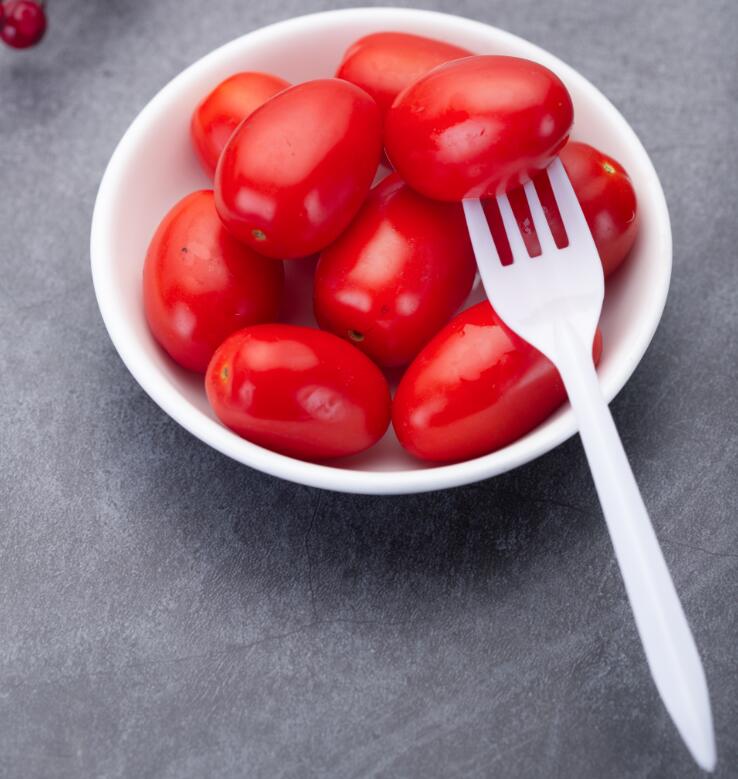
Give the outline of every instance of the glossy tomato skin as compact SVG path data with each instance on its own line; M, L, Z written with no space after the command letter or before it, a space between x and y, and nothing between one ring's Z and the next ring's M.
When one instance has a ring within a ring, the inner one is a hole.
M143 282L145 316L153 335L174 360L189 370L204 372L216 348L231 333L247 325L276 319L282 294L284 273L282 263L262 257L236 241L224 228L215 209L213 191L203 190L188 195L173 207L160 224L150 244L144 265Z
M385 145L389 160L405 181L422 194L434 199L451 201L471 197L491 197L524 183L549 164L566 142L573 118L573 106L566 87L554 73L533 61L512 57L487 55L467 58L436 67L400 94L387 114L385 125Z
M620 267L633 245L637 234L637 199L631 180L623 166L608 155L587 144L570 141L561 152L560 156L571 181L591 231L601 259L605 276L609 276ZM549 213L552 230L563 230L558 214L552 214L558 224L554 224Z
M398 32L380 32L365 36L358 40L347 50L335 76L356 84L373 97L384 115L400 92L437 65L472 55L470 51L438 40L416 35Z
M212 178L215 173L218 160L226 144L241 121L250 115L270 98L290 86L289 82L270 74L259 72L240 72L226 79L216 86L194 110L191 122L191 135L194 147L205 171Z
M237 238L264 255L286 259L303 257L320 251L339 235L355 215L369 190L381 156L381 133L379 109L371 97L354 85L340 79L323 79L303 83L286 90L273 98L242 123L226 145L216 172L216 200L218 211L225 225Z
M395 173L377 185L348 229L322 253L316 271L314 287L314 305L316 318L321 327L351 341L380 365L390 367L406 364L454 313L469 294L474 280L476 264L460 204L432 201L414 192Z
M274 451L301 459L318 460L354 454L367 448L380 439L388 427L390 416L390 395L386 380L380 370L364 355L349 344L329 333L309 328L283 324L250 326L234 334L221 345L213 357L206 374L206 390L209 401L219 419L240 436Z
M438 462L455 462L483 455L508 445L539 425L566 400L566 393L558 373L550 361L505 326L486 300L468 309L457 316L425 347L403 376L393 401L393 427L403 447L418 458ZM593 350L595 359L599 360L602 341L598 330Z

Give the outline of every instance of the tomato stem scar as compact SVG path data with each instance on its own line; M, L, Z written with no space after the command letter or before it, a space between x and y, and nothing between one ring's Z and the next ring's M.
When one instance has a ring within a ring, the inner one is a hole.
M356 342L360 342L364 340L364 334L358 331L351 329L348 330L348 335L350 339Z
M251 232L253 238L258 241L262 241L266 240L266 234L261 229L255 228Z

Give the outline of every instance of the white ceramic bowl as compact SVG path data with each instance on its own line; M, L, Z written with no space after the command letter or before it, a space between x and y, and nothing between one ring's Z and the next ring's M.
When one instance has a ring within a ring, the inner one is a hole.
M332 75L348 45L363 34L384 30L405 31L442 39L480 53L508 54L536 60L555 71L569 88L575 105L574 137L592 143L622 162L632 177L639 199L641 231L629 262L609 284L601 324L605 345L599 372L604 393L610 401L629 378L645 352L661 317L671 273L671 232L664 195L650 159L630 126L612 104L580 74L536 45L488 25L460 17L413 9L372 8L331 11L300 17L256 30L214 51L181 73L157 94L133 122L113 154L100 187L94 213L91 238L92 272L98 303L112 341L131 373L159 406L194 435L226 455L261 471L300 483L345 492L387 494L419 492L462 485L499 474L538 457L569 438L577 428L568 406L523 438L495 453L457 464L431 467L404 454L390 430L378 446L363 454L327 465L308 463L268 451L236 436L216 420L207 403L201 378L179 369L152 340L143 315L141 279L146 247L160 219L177 200L189 192L208 185L189 144L189 119L197 101L220 81L238 70L265 70L295 82ZM287 266L291 293L290 320L308 322L311 295L309 271L302 262Z

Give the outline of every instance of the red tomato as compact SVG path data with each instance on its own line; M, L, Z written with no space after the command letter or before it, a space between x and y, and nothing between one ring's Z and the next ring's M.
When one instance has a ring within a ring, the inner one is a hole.
M356 41L346 52L335 76L351 82L362 88L375 99L384 115L400 92L434 67L452 60L470 56L473 52L444 42L421 36L397 32L381 32L368 35Z
M565 401L566 393L556 368L540 352L509 330L486 301L468 309L457 316L425 347L403 376L393 402L393 425L402 446L418 458L440 462L458 461L487 454L511 443L535 428ZM601 337L598 330L593 350L596 361L601 353Z
M632 183L626 171L618 162L593 147L583 143L569 142L561 152L560 156L569 176L591 231L601 258L605 275L609 276L620 266L632 247L637 233L637 199ZM554 237L565 232L557 212L547 211Z
M225 225L234 235L257 251L270 257L298 258L320 251L340 234L356 213L369 190L379 162L381 151L380 115L375 101L359 88L340 79L324 79L299 84L277 95L240 125L225 148L216 172L216 205Z
M382 373L365 355L332 334L309 328L282 324L250 326L232 335L218 348L207 370L206 379L207 396L218 418L239 435L255 443L278 452L303 459L316 460L353 454L366 449L380 439L388 427L390 415L390 397L388 385Z
M476 267L461 205L428 200L407 187L394 173L382 181L370 194L362 209L346 231L322 253L316 272L314 290L315 314L320 326L355 342L356 346L384 367L406 364L452 315L468 295L473 283Z
M385 125L385 144L390 161L406 182L426 196L441 200L460 200L467 197L491 197L521 184L549 164L566 142L573 118L573 106L565 86L557 76L545 67L528 60L504 56L476 56L439 66L407 88L397 99L387 114Z
M569 142L560 154L591 230L601 259L605 276L611 275L624 260L632 246L637 234L637 203L632 183L621 165L592 147L581 143ZM530 256L538 256L541 250L525 195L521 187L508 192L509 201ZM548 177L542 172L533 179L556 244L561 247L567 245L567 237ZM512 263L512 256L496 202L492 199L483 201L493 238L503 264Z
M241 121L252 113L274 95L290 86L289 82L276 76L258 72L242 72L229 77L213 89L194 111L191 122L191 135L195 149L205 170L209 176L213 176L222 150Z
M247 325L276 319L282 291L284 273L282 263L262 257L236 241L224 228L215 209L213 191L208 190L192 193L175 205L162 221L149 246L143 273L145 314L154 337L179 364L191 370L204 372L215 349L232 332Z

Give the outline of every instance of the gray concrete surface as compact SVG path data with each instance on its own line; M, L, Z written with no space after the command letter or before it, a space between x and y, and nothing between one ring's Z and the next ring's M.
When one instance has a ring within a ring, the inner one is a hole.
M292 0L258 3L181 0L50 2L51 27L44 46L23 54L0 49L0 775L7 777L680 777L698 776L657 697L648 674L578 441L572 441L522 469L471 488L405 498L355 498L305 489L242 468L199 443L156 408L118 360L96 309L88 265L88 228L97 185L113 147L135 114L172 75L220 43L270 21L335 4ZM737 6L730 2L641 2L441 0L435 6L496 24L534 40L579 68L617 104L639 133L663 180L674 222L675 262L673 285L663 322L645 359L613 408L703 655L714 707L721 777L738 776L738 531L736 526L738 311Z

